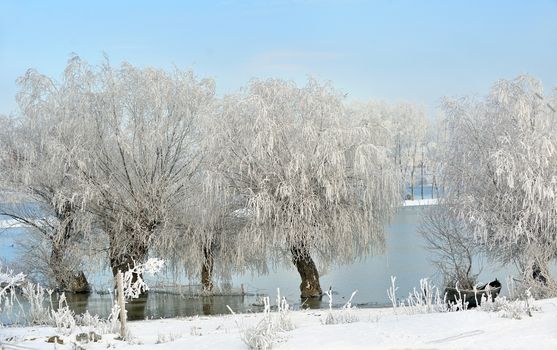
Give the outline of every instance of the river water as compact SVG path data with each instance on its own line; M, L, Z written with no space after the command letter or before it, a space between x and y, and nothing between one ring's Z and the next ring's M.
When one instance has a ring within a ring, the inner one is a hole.
M391 276L396 276L397 296L404 298L418 285L421 278L429 278L438 285L439 277L430 261L429 253L424 247L424 242L417 230L428 206L401 207L392 223L386 228L387 234L386 250L384 254L365 258L348 265L331 266L327 271L321 271L321 285L324 290L333 289L333 304L337 306L343 305L354 291L358 291L354 297L352 304L358 307L380 307L390 304L386 291L391 285ZM273 305L278 290L294 308L306 307L319 308L328 307L328 297L303 303L299 297L299 276L293 266L286 266L261 276L256 276L249 274L233 276L231 283L233 290L238 291L242 285L245 294L206 296L192 296L188 293L179 294L153 291L146 297L128 304L128 315L130 319L158 318L229 313L227 305L237 312L256 312L262 310L261 296L269 295ZM89 295L67 295L69 306L77 313L89 312L105 317L110 313L113 298L111 294L101 294L93 293ZM16 247L12 244L22 229L8 229L0 232L0 254L7 262L17 258ZM496 278L503 282L503 294L506 288L505 279L516 272L513 268L503 268L495 266L484 266L478 281L490 281ZM93 282L107 278L105 274L89 277ZM112 283L110 279L104 282L106 287Z

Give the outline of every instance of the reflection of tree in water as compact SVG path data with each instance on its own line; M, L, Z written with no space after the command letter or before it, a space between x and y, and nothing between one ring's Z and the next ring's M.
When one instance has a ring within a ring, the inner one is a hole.
M203 314L206 315L212 315L214 307L213 306L213 297L207 297L203 296L201 302L202 300L202 306Z
M175 294L150 291L148 293L136 299L126 301L127 316L129 321L142 320L154 318L185 317L199 315L216 315L229 314L228 305L236 312L242 313L249 312L263 312L263 307L256 305L255 296L233 295L189 296L183 296ZM98 314L102 319L109 316L114 298L108 294L101 295L93 293L91 294L66 294L68 305L76 314L81 314L87 311L93 315ZM320 300L308 300L307 305L312 308L319 308ZM53 294L53 305L57 308L58 298Z
M88 309L88 304L89 298L91 294L89 293L65 293L66 300L70 308L77 314L81 314L85 313ZM58 304L59 295L54 300L54 306L56 307Z
M146 317L146 308L148 300L148 293L144 293L140 298L130 300L126 302L127 317L129 321L136 320L144 320Z
M302 305L301 307L305 309L320 309L322 306L322 297L318 298L311 298L303 299L302 301Z

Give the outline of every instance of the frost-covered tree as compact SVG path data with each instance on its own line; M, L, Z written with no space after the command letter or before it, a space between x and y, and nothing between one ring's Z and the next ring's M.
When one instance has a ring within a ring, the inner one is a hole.
M414 198L416 183L416 171L421 167L423 168L424 149L427 143L426 138L427 130L429 125L423 108L415 103L405 102L388 103L384 101L377 101L371 100L364 103L356 103L351 107L357 114L362 116L366 120L387 131L391 139L389 143L390 155L403 182L410 190L410 198Z
M220 182L219 187L230 192L230 196L241 203L248 222L241 232L241 241L246 250L268 255L270 261L283 262L290 258L300 274L302 281L300 287L302 297L315 297L321 295L318 272L313 257L317 257L323 265L346 262L382 247L384 241L383 226L393 213L400 196L397 177L385 147L374 142L374 134L379 132L362 123L357 123L350 119L339 94L328 84L321 85L311 79L305 87L300 88L291 82L279 80L254 80L242 93L224 98L215 116L213 146L220 151L213 174Z
M6 173L5 188L15 189L29 196L41 197L43 202L51 206L59 228L53 242L53 249L64 242L64 249L52 251L66 251L77 245L69 243L73 232L103 232L107 239L108 255L113 272L124 271L147 258L150 249L173 246L176 238L180 238L179 244L194 246L203 239L200 229L186 230L195 234L175 235L179 229L196 227L193 215L185 210L196 208L194 202L199 200L201 164L204 148L199 120L209 112L213 102L214 84L213 80L197 80L192 72L176 70L169 72L150 68L140 69L126 63L115 69L107 62L94 68L76 56L70 59L62 81L57 82L31 70L21 80L23 87L19 99L23 116L17 129L19 134L7 131L4 138L15 151L5 148L1 158L12 173ZM40 224L35 227L42 230L46 225ZM22 186L15 187L18 180Z
M243 255L246 248L240 245L239 234L247 219L242 213L240 202L226 196L227 192L220 189L202 185L195 189L202 190L195 193L195 201L185 201L175 208L176 215L172 215L175 221L174 229L169 235L165 235L165 240L158 245L159 255L167 256L172 262L177 273L183 268L190 278L199 278L204 293L212 293L217 277L227 281L233 271L242 271L246 268L255 264ZM207 173L206 169L196 176L198 181L202 183L207 180ZM205 162L202 166L208 166Z
M184 215L173 210L185 201L194 201L192 177L198 173L202 157L201 136L198 125L199 118L205 114L212 103L214 92L213 80L197 80L191 71L181 71L177 69L171 72L150 68L140 69L126 63L115 69L106 62L98 70L90 69L95 78L95 85L87 95L89 107L88 112L90 127L84 130L88 143L88 151L78 163L82 182L91 196L87 209L94 213L100 227L109 237L109 256L113 272L124 271L146 259L150 249L165 241L165 235L174 230L175 219L170 215Z
M522 76L511 81L503 80L496 83L489 95L481 99L468 98L446 101L445 108L448 118L448 144L444 170L451 203L455 203L454 210L472 225L476 238L486 246L491 256L503 263L514 262L522 269L526 281L537 280L548 286L555 286L547 265L557 257L557 140L555 112L547 103L552 97L544 95L541 82L527 76Z
M419 228L420 233L426 242L425 248L431 252L431 260L444 279L444 285L447 287L453 287L457 284L459 288L466 289L473 289L477 281L477 276L480 272L481 266L475 266L474 261L482 251L482 245L474 243L472 232L464 220L458 218L452 210L450 205L442 203L429 208Z
M414 199L415 195L417 171L419 167L423 166L423 148L425 145L425 138L428 125L423 108L413 103L399 103L394 106L393 123L393 133L395 149L395 160L405 184L408 184L410 191L410 198Z
M441 179L441 174L444 152L444 148L446 141L446 122L443 114L440 114L428 121L428 127L423 148L424 152L423 153L422 163L425 167L425 174L431 186L431 198L440 197L443 184L439 182Z
M82 189L76 180L75 155L81 143L76 130L83 121L80 117L85 106L82 104L81 93L91 81L78 60L71 58L61 80L57 82L31 69L17 81L21 88L17 96L19 107L18 117L3 120L0 135L0 180L5 204L1 209L3 215L7 215L29 227L51 250L46 262L46 274L58 289L75 292L84 292L89 290L89 285L81 267L83 254L79 249L90 229L90 217L82 210L84 197L80 194ZM34 266L40 266L40 262L34 262Z

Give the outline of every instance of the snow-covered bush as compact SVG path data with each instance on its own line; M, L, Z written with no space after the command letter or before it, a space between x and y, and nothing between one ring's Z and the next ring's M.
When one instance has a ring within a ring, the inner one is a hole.
M14 304L18 302L16 295L16 288L22 285L25 280L25 275L22 273L16 274L11 270L7 268L4 270L0 265L0 314L6 311L11 314L13 309Z
M75 321L77 326L84 327L89 327L93 329L100 334L117 333L119 329L119 322L118 317L120 309L117 304L114 304L111 310L111 312L107 319L103 319L96 315L91 315L87 310L84 314L74 315Z
M442 297L438 288L430 282L428 278L424 278L420 280L420 289L417 291L415 287L405 301L401 305L408 314L417 313L425 313L444 312L448 311L447 305L444 297Z
M28 282L25 275L21 273L15 274L10 270L0 270L0 312L5 313L8 319L16 324L47 325L55 327L62 332L72 332L76 326L85 327L90 327L100 334L114 333L118 331L119 322L118 317L120 309L115 303L107 320L102 319L97 315L91 316L88 311L80 315L76 315L69 307L64 292L58 296L58 307L54 308L53 297L53 290L45 288L38 284ZM154 261L144 267L144 271L153 271L155 266L160 266L160 262ZM23 306L22 301L28 302L28 307ZM18 293L23 300L18 299Z
M450 311L444 295L442 297L438 288L430 282L428 278L421 279L419 291L415 287L406 299L398 301L396 297L396 292L398 288L396 285L396 277L391 276L391 285L387 292L395 313L400 309L404 311L406 314L427 313L443 312ZM450 308L454 311L462 308L458 306ZM459 301L454 305L459 305Z
M29 305L29 309L26 318L30 324L40 324L45 325L51 323L50 308L45 303L47 293L50 299L52 295L53 290L47 290L38 284L28 283L22 287L22 293L24 298L28 301Z
M452 298L447 296L447 294L445 294L444 300L448 306L448 310L452 312L459 311L463 311L468 309L469 302L467 300L467 296L465 292L464 294L458 281L455 284L456 293ZM477 294L477 290L475 284L473 287L475 297ZM476 305L478 305L478 301L476 297Z
M164 334L160 333L157 335L157 339L156 344L161 344L175 341L175 340L180 338L182 337L181 334L175 333L170 333Z
M280 290L278 290L277 299L277 309L275 313L271 312L270 300L269 297L263 297L264 306L263 317L254 327L247 327L237 322L241 335L241 339L250 349L259 350L271 349L273 344L284 341L282 333L294 329L294 325L291 320L290 315L290 307L285 298L280 296ZM231 308L227 306L233 315L236 315Z
M398 288L396 285L396 276L391 276L391 285L387 291L387 294L392 304L394 314L395 313L396 314L398 303L396 295L396 290L397 292Z
M337 324L351 323L360 321L359 319L353 312L352 300L355 295L358 291L354 291L349 299L341 308L337 310L333 310L332 306L333 300L332 294L333 294L331 289L325 293L329 299L329 308L326 318L320 322L326 325Z
M539 308L534 305L534 298L528 289L525 293L524 298L520 299L512 300L507 299L505 296L501 296L493 300L490 296L483 296L481 304L479 308L480 310L488 312L497 312L499 316L504 318L519 319L526 315L530 317L532 316L532 312L539 311Z
M76 325L75 314L72 310L70 310L66 300L65 294L63 292L59 297L58 305L58 309L55 311L52 307L50 310L50 314L52 321L56 327L60 331L69 330L70 333L74 329Z

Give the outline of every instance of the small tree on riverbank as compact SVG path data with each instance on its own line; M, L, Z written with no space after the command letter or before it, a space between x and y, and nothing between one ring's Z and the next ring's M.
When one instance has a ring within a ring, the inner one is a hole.
M426 242L425 248L430 251L432 257L431 260L444 279L444 287L451 287L457 286L463 289L473 289L477 282L477 276L480 272L481 266L476 266L474 271L474 260L482 250L482 246L474 241L472 231L466 225L464 220L458 218L446 203L441 203L429 208L419 228L420 233Z

